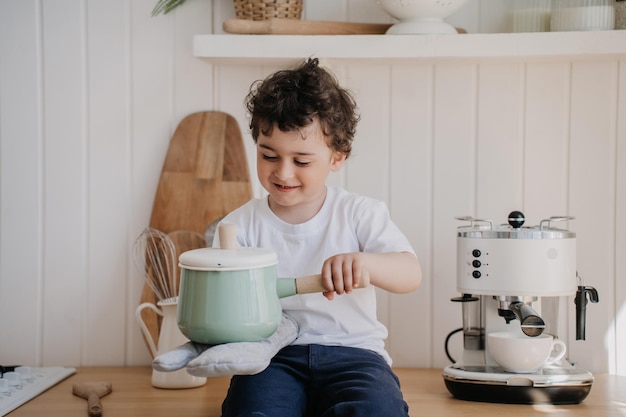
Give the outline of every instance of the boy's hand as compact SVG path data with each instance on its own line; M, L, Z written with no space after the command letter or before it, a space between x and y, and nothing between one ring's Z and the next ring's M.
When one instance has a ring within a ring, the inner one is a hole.
M324 287L328 290L323 293L327 299L332 300L335 293L341 295L345 293L349 293L360 285L364 271L363 253L357 252L336 255L329 258L324 262L321 273Z

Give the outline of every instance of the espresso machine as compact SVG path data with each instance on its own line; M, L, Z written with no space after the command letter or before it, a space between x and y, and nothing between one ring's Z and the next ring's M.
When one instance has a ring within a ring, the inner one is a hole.
M444 368L443 377L447 388L455 398L473 401L524 404L577 404L584 400L590 391L594 379L592 373L574 366L566 357L531 373L514 373L503 370L489 355L486 335L495 332L518 332L530 338L549 333L557 339L564 331L558 318L565 315L572 304L576 305L576 340L585 340L585 310L588 302L598 302L598 292L592 287L585 286L576 269L576 237L574 232L555 227L555 224L573 220L573 217L551 217L532 227L524 226L524 213L515 211L509 214L508 224L496 225L490 220L467 217L456 218L467 223L457 228L457 289L462 295L451 300L461 305L463 327L452 331L445 340L446 353L453 364ZM463 331L463 349L461 358L452 358L449 353L448 344L452 335Z

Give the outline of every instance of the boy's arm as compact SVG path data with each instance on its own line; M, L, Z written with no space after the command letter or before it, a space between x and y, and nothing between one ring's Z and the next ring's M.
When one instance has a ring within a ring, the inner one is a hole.
M333 298L334 293L341 294L350 292L358 286L363 268L369 272L371 284L392 293L407 293L416 290L421 284L422 276L420 263L412 253L405 252L371 253L355 252L336 255L327 259L322 268L322 276L325 287L329 290L323 294L329 299Z

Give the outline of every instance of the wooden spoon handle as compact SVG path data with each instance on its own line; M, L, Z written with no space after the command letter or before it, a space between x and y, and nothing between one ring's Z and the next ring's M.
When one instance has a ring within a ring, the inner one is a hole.
M93 392L88 395L88 415L91 417L102 417L102 407L100 398L97 393Z

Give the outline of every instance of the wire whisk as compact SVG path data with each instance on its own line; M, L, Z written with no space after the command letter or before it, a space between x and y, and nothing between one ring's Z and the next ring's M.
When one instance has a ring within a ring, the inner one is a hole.
M173 241L168 235L154 228L146 227L136 240L133 246L133 259L135 264L143 274L147 283L159 301L178 296L178 287L176 274L177 270L176 249Z

